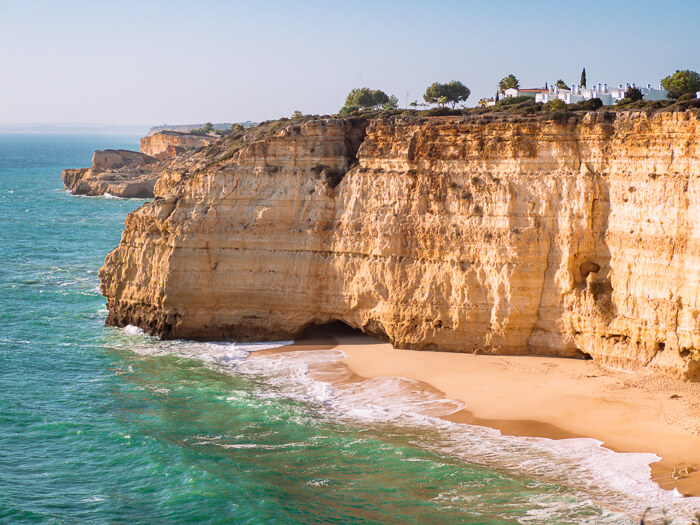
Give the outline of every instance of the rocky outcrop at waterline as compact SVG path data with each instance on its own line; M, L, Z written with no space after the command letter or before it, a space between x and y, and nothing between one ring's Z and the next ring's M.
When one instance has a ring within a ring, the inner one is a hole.
M98 196L107 194L125 198L154 198L153 190L156 182L167 168L170 161L178 156L211 144L216 141L217 137L185 133L161 132L140 139L140 152L119 149L115 150L94 151L91 168L63 169L62 178L65 188L75 195Z
M94 152L92 160L93 165L89 168L73 169L65 169L62 173L62 178L65 188L75 195L98 196L108 194L119 197L128 198L152 198L154 185L159 175L156 170L160 167L158 159L141 153L127 150L99 150Z
M155 186L155 200L129 215L120 245L110 254L100 272L101 288L108 301L108 325L133 324L161 337L203 339L285 339L298 336L310 326L338 320L405 348L500 354L541 354L592 358L605 365L625 369L653 369L686 379L700 379L700 121L696 113L619 113L617 117L600 112L558 120L438 118L324 119L274 125L225 138L203 150L174 159Z

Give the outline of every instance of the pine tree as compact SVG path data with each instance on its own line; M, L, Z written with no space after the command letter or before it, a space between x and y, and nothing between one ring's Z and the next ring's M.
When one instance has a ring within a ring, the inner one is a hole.
M580 81L580 86L584 88L586 88L586 74L585 67L584 67L581 74Z

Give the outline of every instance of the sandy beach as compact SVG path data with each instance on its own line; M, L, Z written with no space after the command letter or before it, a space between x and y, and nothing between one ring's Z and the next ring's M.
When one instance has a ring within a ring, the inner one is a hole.
M387 343L343 329L321 329L290 346L269 352L300 350L340 349L347 355L342 364L312 369L311 374L338 385L357 382L366 378L403 377L420 381L423 388L437 389L447 397L465 402L467 408L445 417L453 421L496 428L508 435L554 438L588 437L602 441L606 447L619 452L647 452L661 456L661 461L652 464L652 477L664 489L676 488L685 495L700 496L700 384L682 382L651 374L618 372L602 368L592 361L532 356L494 356L425 351L397 350Z

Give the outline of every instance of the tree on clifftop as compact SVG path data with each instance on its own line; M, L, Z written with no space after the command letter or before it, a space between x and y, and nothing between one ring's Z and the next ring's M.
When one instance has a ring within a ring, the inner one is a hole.
M586 74L585 67L584 67L581 73L580 82L580 86L584 88L586 88L586 81L587 83Z
M388 102L387 102L383 105L383 109L388 110L393 109L397 109L399 103L398 99L395 95L391 95L389 98Z
M364 87L354 89L347 95L344 107L340 111L341 114L348 114L359 110L384 108L385 109L394 109L398 104L398 99L394 96L390 97L384 92L380 90L374 90Z
M669 92L669 97L676 99L684 94L691 93L695 93L700 90L700 76L696 71L685 70L679 71L677 70L674 74L664 78L661 82L663 88Z
M519 81L513 74L509 74L509 75L503 78L499 83L499 92L503 93L508 89L514 88L517 89L519 88Z
M207 122L201 127L197 129L194 129L189 132L192 134L201 135L205 135L213 131L213 124L209 122Z
M423 97L426 102L430 103L434 103L441 107L448 103L454 108L457 103L466 101L472 91L459 81L452 81L446 84L434 83L427 88Z
M555 84L556 87L560 89L568 90L570 89L563 80L559 79Z

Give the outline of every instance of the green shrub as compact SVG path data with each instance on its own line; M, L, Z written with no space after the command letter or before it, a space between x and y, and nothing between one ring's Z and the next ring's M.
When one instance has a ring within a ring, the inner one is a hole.
M645 109L655 110L664 107L663 101L658 100L656 101L648 101L645 106Z
M557 121L562 123L570 118L570 114L568 111L559 109L561 110L550 110L546 115L542 117L545 120L550 120Z
M580 101L576 103L571 105L570 108L574 110L579 110L596 111L602 107L603 103L601 99L597 98L592 98L592 99Z
M626 107L629 109L642 109L646 108L646 102L642 100L638 100L633 102Z
M444 107L440 107L436 108L432 108L425 113L429 116L457 116L462 115L462 110L456 109L452 109Z
M465 115L479 115L487 113L491 113L492 109L491 107L476 107L474 108L466 108L461 112Z
M592 99L584 101L583 100L581 105L583 109L587 110L591 110L595 111L603 107L603 103L601 99L597 98L592 98Z
M536 103L534 99L530 97L526 97L527 99L520 102L516 104L506 105L500 108L510 113L520 113L531 112L538 111L534 108L537 106L541 106L541 104Z
M189 132L190 134L201 135L205 135L209 133L213 130L213 124L209 122L208 122L201 127L197 129L194 129Z
M627 106L633 102L630 98L625 97L617 101L616 105L619 107Z
M500 107L513 105L521 103L530 100L535 100L531 97L527 96L520 96L516 97L507 97L500 100L494 105Z
M565 111L568 109L567 104L563 101L559 99L555 99L547 103L547 108L548 110L553 112L558 111Z
M635 87L631 87L626 90L624 94L624 98L627 98L635 102L638 101L643 100L643 95L640 89L639 89Z
M340 109L339 114L342 115L346 115L357 114L361 109L360 107L355 105L350 105L352 106L345 106Z

